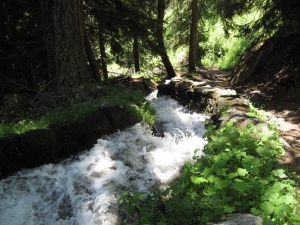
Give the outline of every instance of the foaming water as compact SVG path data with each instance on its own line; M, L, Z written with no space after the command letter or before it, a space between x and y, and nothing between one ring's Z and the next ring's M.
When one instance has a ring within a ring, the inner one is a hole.
M126 190L146 191L154 185L166 184L179 175L180 170L186 161L192 158L195 148L203 149L205 142L202 138L205 131L203 123L205 119L203 115L187 113L184 107L178 105L177 102L167 97L156 98L156 91L147 97L148 101L152 102L156 110L156 118L164 137L155 137L146 124L140 123L123 131L99 139L92 149L74 157L68 159L58 164L47 164L31 170L25 170L0 182L0 225L48 225L52 224L65 225L83 225L104 224L110 225L118 223L118 219L116 206L117 200L121 193ZM197 154L201 154L201 150Z

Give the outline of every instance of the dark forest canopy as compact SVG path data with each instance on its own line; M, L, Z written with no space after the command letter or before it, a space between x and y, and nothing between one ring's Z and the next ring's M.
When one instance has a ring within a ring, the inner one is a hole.
M158 56L162 61L170 78L176 75L167 53L170 48L166 43L173 41L174 45L189 45L189 71L193 72L201 57L207 53L199 48L199 43L208 40L203 37L203 25L205 21L216 21L216 15L225 23L225 29L234 29L239 31L240 35L249 37L249 42L261 40L272 35L286 36L292 33L300 33L299 17L300 2L296 0L259 0L255 1L245 0L197 0L180 0L176 1L154 0L145 1L133 0L43 0L36 2L27 0L3 0L1 4L0 19L1 26L0 33L0 82L1 94L25 92L35 95L43 90L49 91L54 90L65 91L89 83L99 83L108 79L107 64L114 62L130 67L134 67L134 71L138 72L148 63L151 58ZM261 14L260 18L242 25L235 22L234 17L258 10ZM175 28L182 38L170 35L166 36L166 31L169 26ZM171 10L171 16L166 16L166 10Z

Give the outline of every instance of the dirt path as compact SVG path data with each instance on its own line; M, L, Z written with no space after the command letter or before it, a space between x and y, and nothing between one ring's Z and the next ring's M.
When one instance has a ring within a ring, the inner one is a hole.
M281 132L281 136L289 145L291 147L281 162L282 164L291 166L296 171L299 176L300 174L300 96L300 90L291 90L287 88L282 88L275 84L271 84L265 85L261 83L254 83L241 86L232 86L229 81L231 74L230 72L223 71L208 67L203 67L198 69L196 75L186 77L192 80L202 81L204 80L213 87L226 88L230 88L236 90L239 94L243 95L253 103L255 107L266 111L270 120L274 120L279 126L278 127ZM182 74L183 77L186 74Z

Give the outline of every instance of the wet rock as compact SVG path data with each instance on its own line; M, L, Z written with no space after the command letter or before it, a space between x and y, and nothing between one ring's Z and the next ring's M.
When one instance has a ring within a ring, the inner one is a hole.
M220 97L237 97L237 92L235 90L229 89L222 89L216 88L215 91Z
M197 87L201 87L206 85L208 84L204 81L200 81L202 82L195 81L197 82L193 82L193 86L192 84L193 88Z
M158 95L169 95L184 105L187 105L190 110L200 112L205 112L215 114L219 114L220 106L234 107L239 110L248 111L249 109L249 104L248 100L239 97L235 90L230 89L226 89L214 88L204 82L200 82L184 81L181 77L176 77L167 82L158 86Z
M107 105L107 107L103 107L101 110L101 111L104 115L106 118L106 119L112 127L113 129L117 130L121 130L134 124L137 122L138 122L138 118L137 118L134 116L121 105L120 106L112 105Z
M263 223L262 218L255 216L251 214L243 214L238 213L234 214L228 214L227 216L223 217L221 221L216 223L209 223L206 225L262 225Z
M158 84L153 80L149 78L143 78L142 81L144 88L144 89L146 92L146 94L149 94L154 91L158 89L157 88Z
M173 78L172 77L171 82L173 82L174 83L183 81L183 78L178 76L177 76Z
M193 82L187 81L182 81L179 85L180 88L186 90L191 89L193 84Z
M22 135L14 135L10 138L0 139L0 177L2 178L11 172L17 171L23 168L30 168L44 164L53 161L57 156L57 149L53 148L56 144L55 132L52 130L34 130L26 132Z

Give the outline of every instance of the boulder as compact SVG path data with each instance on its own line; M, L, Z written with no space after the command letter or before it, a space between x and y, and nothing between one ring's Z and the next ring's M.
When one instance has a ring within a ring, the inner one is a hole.
M226 89L214 88L204 82L185 81L179 77L175 77L171 81L161 84L157 87L158 91L158 95L170 95L180 103L187 106L189 110L194 111L201 112L205 112L213 114L219 114L221 109L225 107L230 107L238 109L238 110L247 111L249 110L249 100L242 98L237 94L235 90L230 89Z
M221 221L220 221L216 223L209 223L206 225L262 225L263 223L262 218L255 216L251 214L245 214L238 213L234 214L229 214L222 218Z

